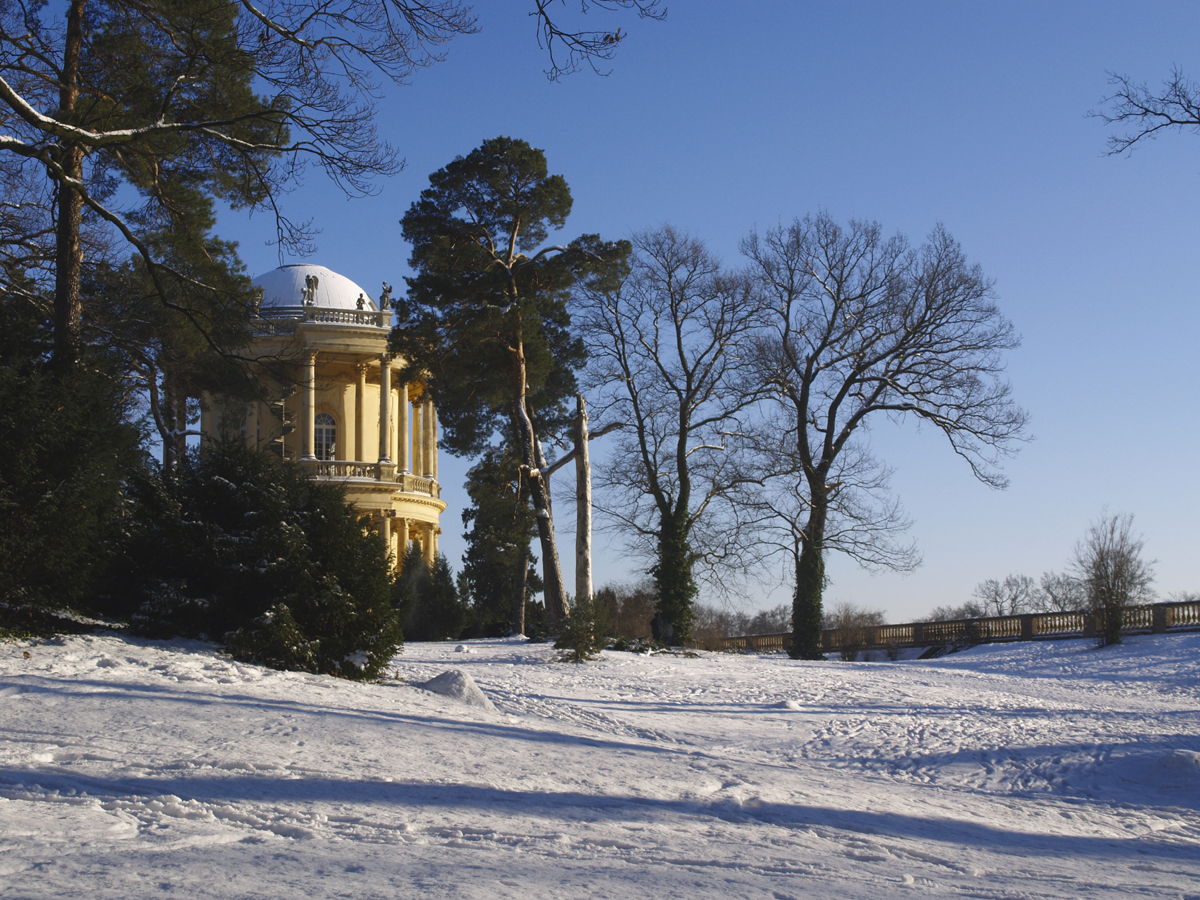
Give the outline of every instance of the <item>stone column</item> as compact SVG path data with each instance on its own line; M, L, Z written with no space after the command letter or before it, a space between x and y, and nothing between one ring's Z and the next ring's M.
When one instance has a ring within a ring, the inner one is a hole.
M412 472L416 475L423 475L423 418L422 414L423 403L415 401L412 405L413 420L412 425Z
M403 518L397 518L398 546L396 560L396 567L398 571L404 562L404 558L408 550L409 540L409 523L407 519Z
M365 403L367 364L361 363L355 366L357 376L355 406L355 414L354 433L355 440L353 460L366 461L367 453L365 443Z
M302 437L303 442L302 461L315 460L315 363L317 355L315 351L309 351L304 362L302 409L303 428Z
M390 464L390 433L391 429L390 418L391 409L390 398L390 357L387 353L380 355L380 401L379 424L379 462Z
M434 525L422 525L423 535L423 557L427 565L432 568L435 559L434 555L435 551L434 544Z
M398 444L396 450L396 460L398 471L402 473L410 472L409 451L409 410L408 387L407 383L403 383L398 386L399 397L398 412Z
M386 510L381 513L380 522L380 531L384 541L385 547L389 552L392 547L392 518L387 515Z
M423 403L423 467L425 476L431 478L435 477L433 470L434 465L433 456L433 441L434 419L432 402L427 396Z
M432 476L435 481L438 479L438 436L437 432L438 424L438 417L436 409L431 403L430 407L431 425L430 427L431 437Z

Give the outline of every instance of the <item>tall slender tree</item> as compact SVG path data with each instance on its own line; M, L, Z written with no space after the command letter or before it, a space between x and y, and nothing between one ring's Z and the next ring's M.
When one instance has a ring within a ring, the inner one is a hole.
M568 616L567 599L555 537L543 434L571 420L566 401L575 393L574 371L583 361L583 344L570 335L566 301L574 285L622 263L629 245L605 242L587 235L567 244L546 244L550 229L562 229L572 206L570 191L563 176L549 174L543 152L518 139L498 136L430 176L430 184L401 220L404 236L413 246L410 264L416 275L408 280L408 297L397 304L399 322L391 346L427 372L451 451L477 452L506 422L536 514L542 559L545 602L552 621Z

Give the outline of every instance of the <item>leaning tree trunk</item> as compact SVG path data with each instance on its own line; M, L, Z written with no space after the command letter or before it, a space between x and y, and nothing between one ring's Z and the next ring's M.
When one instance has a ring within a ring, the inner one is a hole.
M514 331L513 366L514 398L511 410L512 422L515 432L520 438L523 464L522 473L527 479L535 512L543 565L543 591L549 626L553 630L570 615L555 538L548 481L545 472L545 463L539 442L526 406L526 367L521 334L521 323L518 317Z

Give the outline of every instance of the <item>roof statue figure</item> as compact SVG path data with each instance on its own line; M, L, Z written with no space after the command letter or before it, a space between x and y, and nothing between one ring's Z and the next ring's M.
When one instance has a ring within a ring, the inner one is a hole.
M305 289L303 293L303 306L316 305L316 293L319 282L319 277L314 274L305 275Z

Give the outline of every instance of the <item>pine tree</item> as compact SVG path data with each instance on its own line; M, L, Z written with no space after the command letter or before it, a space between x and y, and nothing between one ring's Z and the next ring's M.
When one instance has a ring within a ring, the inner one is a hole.
M462 634L467 616L465 604L460 600L453 574L444 555L438 554L432 567L427 564L419 547L413 542L406 552L392 601L399 609L404 622L405 632L410 640L429 641L457 640Z
M4 452L0 470L0 603L53 610L87 603L95 575L106 553L107 539L119 510L122 482L138 462L139 429L127 423L128 400L112 362L102 357L86 357L88 364L60 377L49 366L50 337L48 323L30 306L9 300L0 304L0 446Z
M479 452L506 419L537 516L547 611L554 620L564 618L568 611L554 531L543 437L557 420L566 428L571 418L567 402L575 392L574 370L583 362L583 345L570 334L566 302L569 291L580 281L621 262L630 251L626 243L605 243L595 236L584 236L568 245L545 245L549 230L562 228L572 205L571 195L563 176L549 174L543 152L520 140L499 136L430 176L430 185L402 218L403 235L414 247L409 263L417 274L408 280L408 298L398 303L399 322L391 346L428 372L446 436L446 446L456 452Z
M468 474L467 492L472 504L462 512L463 522L471 529L464 533L467 544L460 580L460 592L471 604L475 625L484 637L525 633L525 603L541 590L541 581L534 567L537 561L529 546L537 531L525 481L520 478L519 463L509 448L490 448Z

